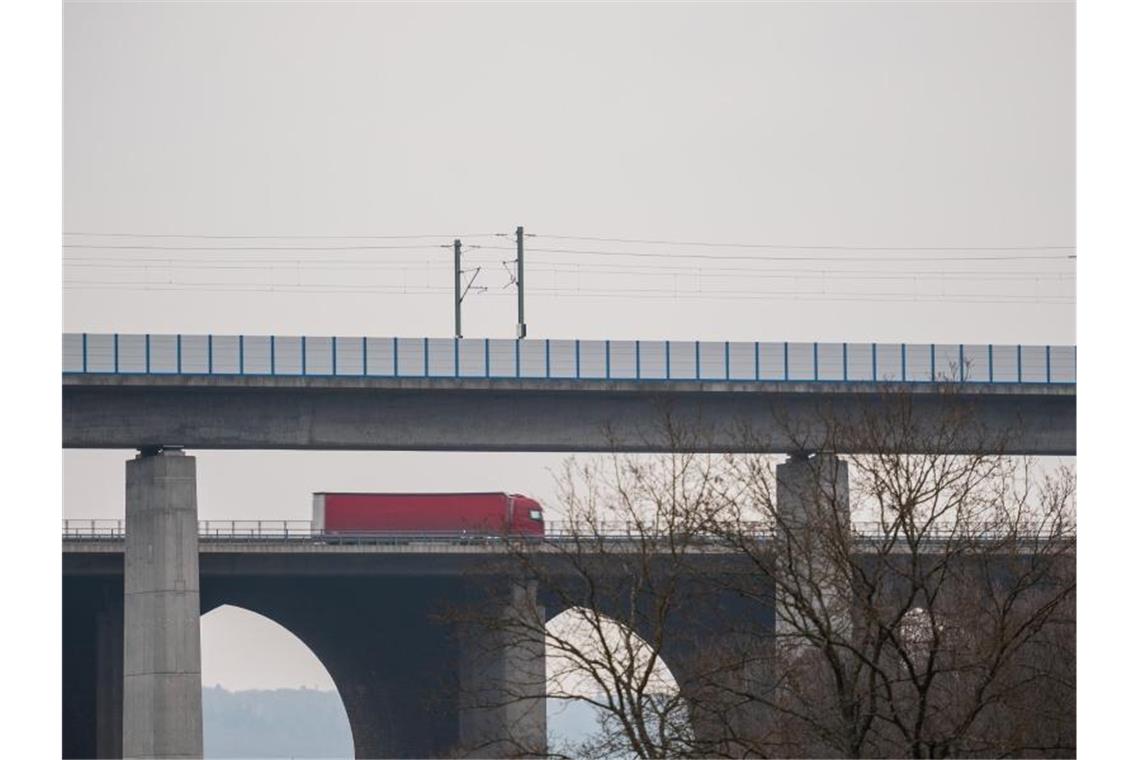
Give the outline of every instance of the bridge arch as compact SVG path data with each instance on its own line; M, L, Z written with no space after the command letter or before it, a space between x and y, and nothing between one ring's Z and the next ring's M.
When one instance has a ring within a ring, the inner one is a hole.
M439 756L452 752L458 741L457 712L459 698L445 687L458 668L458 656L449 639L450 632L446 627L420 624L429 621L435 600L448 591L445 585L422 579L379 578L367 576L331 577L286 574L251 577L219 575L202 579L202 614L226 604L258 613L286 629L306 646L326 669L346 709L356 757L412 757Z
M245 752L244 737L229 735L220 711L229 702L232 710L240 711L244 723L258 720L258 710L242 710L241 698L218 686L217 673L236 670L242 673L237 682L237 690L244 690L252 680L258 689L295 688L299 685L313 692L296 694L297 703L290 711L303 715L320 715L325 727L335 734L331 737L314 737L309 726L280 716L255 726L258 736L258 750L278 756L353 756L354 749L350 725L343 700L331 675L314 652L289 629L265 615L236 605L224 604L214 608L201 616L204 745L208 756L235 756ZM272 674L285 662L292 666L289 678L275 678ZM337 695L332 702L325 695L330 688Z
M687 704L681 695L678 682L662 653L656 652L641 634L615 616L584 607L570 607L560 610L548 619L546 626L547 708L548 739L551 750L572 754L584 744L596 742L605 735L620 736L621 729L612 712L594 704L622 700L639 699L635 681L643 675L648 684L642 704L647 714L646 724L653 736L675 746L692 740Z

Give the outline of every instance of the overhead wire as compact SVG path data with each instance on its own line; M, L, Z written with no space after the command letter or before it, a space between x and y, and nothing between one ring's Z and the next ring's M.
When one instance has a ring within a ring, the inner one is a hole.
M892 256L870 257L786 256L756 255L735 255L690 253L596 250L585 249L545 248L529 247L527 253L537 252L582 255L616 257L691 259L752 261L853 261L861 262L878 261L888 262L909 261L1001 261L1024 260L1074 260L1076 255L1008 255L978 256L934 256L900 257ZM510 247L488 245L483 248L498 250L510 250Z
M66 231L62 234L69 236L92 237L171 239L214 239L221 240L232 239L236 240L255 239L300 240L337 239L397 239L464 238L497 237L498 233L445 233L423 234L384 235L362 234L358 235L348 234L293 235L271 234L264 235L250 234L149 233L127 232L86 232Z
M1042 278L1075 278L1074 272L1060 272L957 270L944 271L916 270L789 269L785 268L766 269L743 267L672 266L663 265L650 268L645 265L628 264L556 262L552 264L527 267L529 272L583 273L625 276L639 275L652 276L701 275L711 277L737 275L763 277L783 275L812 276L859 279L864 276L872 278L888 277L989 278L1031 279ZM375 262L355 260L332 260L268 259L239 261L162 258L133 259L120 257L74 258L64 257L64 265L72 268L141 270L148 269L238 270L261 271L267 269L302 269L319 271L394 270L417 269L427 271L450 269L452 263L404 259ZM504 263L498 259L466 258L467 263L491 265Z
M1074 250L1074 245L1028 245L1006 246L879 246L836 244L797 244L684 241L653 239L638 239L614 237L534 233L530 236L539 238L580 241L701 247L748 248L782 250L839 250L862 251L1005 251L1028 250Z

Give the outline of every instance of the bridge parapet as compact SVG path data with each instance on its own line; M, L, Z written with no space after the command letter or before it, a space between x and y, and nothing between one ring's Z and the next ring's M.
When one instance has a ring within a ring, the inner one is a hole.
M351 545L434 546L442 548L461 546L491 547L510 543L501 537L470 532L443 531L391 532L329 534L314 529L310 520L199 520L199 540L213 543L230 542L237 544L258 542L295 543L315 543L331 545ZM602 523L586 532L578 530L570 522L549 521L544 536L519 539L537 546L543 544L564 544L596 540L609 541L668 541L668 533L648 533L631 523L618 522ZM923 540L940 541L954 540L1007 541L1012 538L1009 523L975 523L965 528L948 523L931 525L924 533ZM63 519L62 537L65 542L119 541L125 538L125 521L116 519ZM855 540L880 541L888 536L887 527L878 522L853 521L850 527ZM746 526L758 540L770 540L776 538L776 529L769 525L754 523ZM1054 533L1039 531L1030 525L1016 535L1027 541L1057 537ZM1064 537L1076 537L1075 524L1065 528ZM707 536L710 547L720 540L711 534Z
M378 337L65 333L62 354L64 374L183 375L477 379L790 382L1012 383L1070 385L1076 382L1076 346L1040 345L790 342L408 338Z

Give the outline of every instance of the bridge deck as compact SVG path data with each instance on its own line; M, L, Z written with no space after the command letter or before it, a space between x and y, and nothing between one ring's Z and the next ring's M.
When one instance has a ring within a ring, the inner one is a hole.
M71 335L64 335L63 438L64 447L133 448L164 445L208 449L427 450L500 451L670 451L679 443L662 435L665 418L693 434L688 446L697 450L783 452L825 447L844 452L858 451L858 443L829 439L824 420L850 419L903 394L913 403L917 420L934 427L955 402L968 404L991 434L983 443L961 444L962 452L981 446L1009 453L1075 455L1075 348L1059 346L999 346L868 344L328 338L279 338L272 336Z

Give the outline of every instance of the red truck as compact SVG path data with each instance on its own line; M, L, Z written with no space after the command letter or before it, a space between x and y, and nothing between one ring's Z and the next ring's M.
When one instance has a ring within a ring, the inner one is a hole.
M313 532L328 534L379 533L426 534L453 534L460 536L544 535L543 509L540 503L524 495L501 493L342 493L320 492L313 495Z

